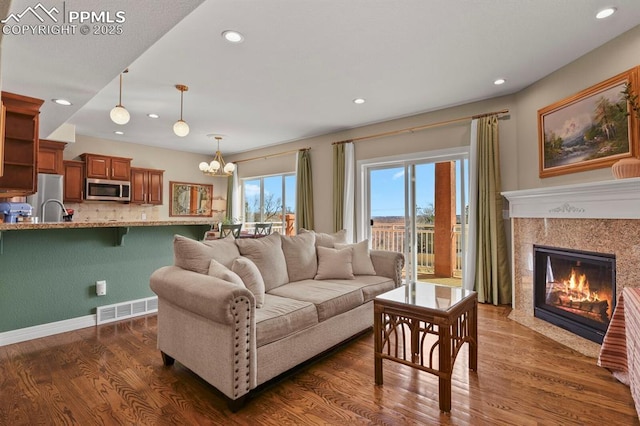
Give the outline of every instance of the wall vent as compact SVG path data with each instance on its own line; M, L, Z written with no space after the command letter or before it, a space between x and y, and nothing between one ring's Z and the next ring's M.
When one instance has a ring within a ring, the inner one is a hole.
M157 296L141 299L102 306L97 308L96 320L98 325L152 313L157 312L158 306L158 301Z

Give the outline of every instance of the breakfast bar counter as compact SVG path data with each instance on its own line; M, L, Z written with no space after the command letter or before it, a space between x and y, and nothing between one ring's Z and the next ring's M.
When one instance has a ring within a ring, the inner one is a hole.
M31 223L30 222L14 223L0 223L0 231L18 230L51 229L82 228L104 228L127 227L152 226L194 225L200 225L209 228L214 224L213 220L201 220L162 220L118 221L114 220L104 221L93 221L81 222L83 221Z
M157 268L173 264L173 241L175 234L201 241L214 222L213 218L167 218L170 220L120 221L104 220L51 223L0 223L0 295L0 345L15 342L14 336L22 336L34 327L67 327L69 323L95 323L96 307L143 299L154 296L149 287L149 277ZM99 279L107 281L107 295L101 296L96 295L96 283Z
M4 254L3 233L7 231L35 230L72 229L105 228L114 228L114 245L121 246L124 244L124 238L129 232L129 228L134 227L148 227L171 226L179 225L184 226L195 225L200 227L198 234L203 235L210 230L213 224L213 220L193 220L135 221L120 221L111 220L107 221L77 222L56 222L34 223L27 222L17 223L0 223L0 255Z

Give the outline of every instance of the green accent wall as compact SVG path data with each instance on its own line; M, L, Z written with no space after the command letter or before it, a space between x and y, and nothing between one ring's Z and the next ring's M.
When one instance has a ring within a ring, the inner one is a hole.
M149 276L159 267L173 264L173 235L178 234L200 240L205 232L202 225L157 226L131 227L124 237L122 246L116 246L117 228L80 228L2 231L1 242L4 251L0 255L0 333L12 330L95 314L98 306L106 305L153 296L149 286ZM107 295L96 296L95 285L96 280L107 280Z

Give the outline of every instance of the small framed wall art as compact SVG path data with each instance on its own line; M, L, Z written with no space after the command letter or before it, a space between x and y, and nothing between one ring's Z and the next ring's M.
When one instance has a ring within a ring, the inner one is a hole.
M213 213L212 205L213 195L213 185L209 184L202 184L170 181L170 197L169 216L211 217Z

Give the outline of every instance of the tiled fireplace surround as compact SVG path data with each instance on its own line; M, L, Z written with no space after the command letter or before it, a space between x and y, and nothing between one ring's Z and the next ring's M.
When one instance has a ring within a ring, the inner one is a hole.
M627 179L508 192L502 193L509 202L509 212L512 223L512 251L513 309L510 318L548 337L591 357L597 358L601 345L534 317L533 300L533 244L580 250L616 254L616 299L624 286L640 287L640 178Z

